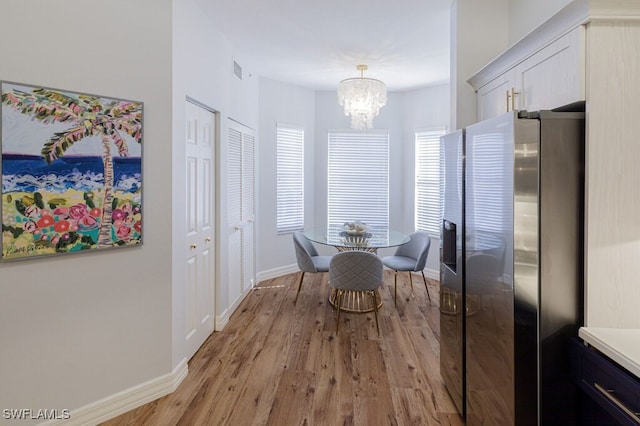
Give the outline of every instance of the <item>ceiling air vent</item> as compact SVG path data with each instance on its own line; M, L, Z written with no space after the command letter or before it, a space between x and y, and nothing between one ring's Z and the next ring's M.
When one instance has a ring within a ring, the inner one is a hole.
M242 80L242 68L240 64L238 64L234 59L233 64L233 73L238 79Z

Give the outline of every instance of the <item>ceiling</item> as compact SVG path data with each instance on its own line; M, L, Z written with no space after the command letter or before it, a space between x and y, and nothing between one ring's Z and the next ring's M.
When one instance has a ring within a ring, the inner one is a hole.
M238 62L247 72L287 83L318 90L334 90L339 80L359 76L356 66L361 63L369 66L364 76L379 79L385 82L389 91L402 91L449 81L450 0L195 0L216 27L227 39L239 56Z

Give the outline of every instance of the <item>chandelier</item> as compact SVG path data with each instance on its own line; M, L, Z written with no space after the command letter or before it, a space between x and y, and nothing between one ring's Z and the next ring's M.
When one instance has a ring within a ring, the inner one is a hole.
M338 85L337 92L338 101L339 105L344 107L344 114L351 117L351 128L359 130L364 130L371 129L373 119L378 115L380 108L386 104L387 97L386 86L382 81L363 77L363 72L368 69L367 65L358 65L357 68L361 73L360 78L350 78L340 81Z

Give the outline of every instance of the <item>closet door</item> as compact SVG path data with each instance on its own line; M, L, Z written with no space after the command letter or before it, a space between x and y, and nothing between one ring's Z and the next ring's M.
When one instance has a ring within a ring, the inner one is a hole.
M186 358L190 359L212 332L214 328L215 290L214 221L214 190L215 114L188 101L185 106L186 112L186 242L186 267L187 275L185 281L185 317Z
M227 182L227 198L229 230L228 251L229 261L228 265L229 287L229 297L228 306L232 308L254 284L255 280L254 254L255 250L254 232L255 222L255 136L251 130L232 122L229 127L228 145Z
M242 286L243 291L252 288L255 282L255 258L254 254L255 228L255 137L252 133L244 132L242 140L242 220L243 225L242 232L242 269L243 273Z

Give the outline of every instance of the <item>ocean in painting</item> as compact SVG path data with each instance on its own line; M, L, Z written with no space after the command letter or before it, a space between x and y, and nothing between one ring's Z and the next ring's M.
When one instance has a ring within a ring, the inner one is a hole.
M119 158L113 158L114 180L111 203L107 206L103 205L104 193L104 169L101 156L64 156L49 164L39 156L19 154L2 154L2 259L14 259L87 250L98 248L136 245L142 242L141 157ZM101 225L104 220L109 220L110 235L106 234L109 241L100 243Z
M11 192L29 192L42 191L62 193L69 189L74 189L80 191L90 191L102 189L104 182L102 157L70 156L57 159L50 165L40 156L13 154L2 154L2 190L4 194ZM141 157L130 157L126 158L114 157L114 189L118 191L134 193L140 190L141 184Z

